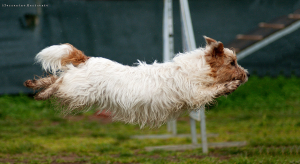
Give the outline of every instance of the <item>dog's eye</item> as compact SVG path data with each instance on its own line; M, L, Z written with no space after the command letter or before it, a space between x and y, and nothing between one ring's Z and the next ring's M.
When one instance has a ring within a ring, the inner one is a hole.
M233 66L235 66L235 62L233 60L230 64Z

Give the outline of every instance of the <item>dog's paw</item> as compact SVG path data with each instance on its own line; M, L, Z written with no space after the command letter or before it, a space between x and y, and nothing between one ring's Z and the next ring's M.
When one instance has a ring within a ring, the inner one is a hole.
M240 86L241 82L240 80L234 80L236 81L232 81L226 84L225 83L225 87L229 90L233 90L234 91L235 90Z
M240 86L241 82L240 80L234 80L236 81L232 81L226 84L225 83L226 91L225 95L228 95L234 91Z
M241 82L240 80L237 80L229 82L223 84L218 87L218 91L216 93L214 97L216 98L224 95L228 95L234 91L240 86Z
M23 83L25 87L31 88L35 88L36 86L35 82L37 81L35 80L27 80Z

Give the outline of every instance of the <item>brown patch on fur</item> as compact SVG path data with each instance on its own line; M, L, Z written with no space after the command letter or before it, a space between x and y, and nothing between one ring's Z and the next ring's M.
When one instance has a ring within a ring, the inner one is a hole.
M69 54L68 56L64 57L61 59L61 63L63 66L68 64L71 63L75 66L77 66L82 63L83 63L89 59L89 57L85 56L85 54L81 51L77 49L73 46L72 45L67 43L67 45L71 46L72 48L72 49Z
M205 56L206 60L206 62L210 65L211 69L210 77L216 78L215 82L219 84L236 80L240 80L240 83L243 83L247 81L247 71L246 71L241 67L237 64L237 59L235 54L234 51L229 50L229 49L225 50L224 47L223 43L219 42L216 41L210 38L205 37L207 44L207 48L208 48Z

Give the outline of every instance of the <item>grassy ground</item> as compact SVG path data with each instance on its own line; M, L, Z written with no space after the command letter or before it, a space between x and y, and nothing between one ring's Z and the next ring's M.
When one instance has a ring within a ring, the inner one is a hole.
M120 123L108 123L94 116L92 112L63 117L47 102L36 101L25 95L13 96L0 96L0 163L300 163L300 78L287 78L279 77L275 79L267 77L265 78L251 77L248 83L242 86L230 96L219 98L217 104L209 107L206 113L207 119L207 133L219 133L218 137L207 138L209 142L244 141L249 142L246 147L235 148L209 149L210 153L204 156L201 149L183 151L158 151L146 152L143 147L170 144L190 144L192 140L188 138L156 139L139 140L130 138L131 135L144 134L166 134L166 126L156 129L141 129L135 125L127 125ZM190 133L188 117L180 117L178 124L178 133Z

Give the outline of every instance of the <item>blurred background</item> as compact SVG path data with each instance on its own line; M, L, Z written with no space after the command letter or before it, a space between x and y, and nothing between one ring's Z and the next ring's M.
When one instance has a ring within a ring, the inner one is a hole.
M143 147L168 144L191 144L190 138L152 139L145 140L131 139L130 135L141 134L163 134L167 133L165 126L158 129L140 129L135 125L124 125L120 123L109 123L105 115L101 118L92 112L85 113L74 116L62 116L47 102L37 102L32 99L32 91L23 86L24 81L43 74L40 66L34 63L34 57L39 51L48 46L69 42L88 56L101 56L123 64L133 66L137 59L151 63L155 61L162 62L163 46L162 32L164 0L4 0L0 0L0 139L0 162L7 163L23 162L50 163L178 163L259 163L270 163L299 162L300 142L300 29L297 29L239 60L239 64L250 71L251 76L248 82L227 98L219 98L217 103L207 107L207 129L208 133L218 134L218 137L207 139L210 142L247 141L248 146L241 148L211 149L209 155L203 155L201 149L174 152L162 151L146 152ZM300 21L300 0L245 0L241 1L231 0L188 0L197 47L205 46L203 35L213 38L224 43L227 48L233 47L238 53L274 34L283 30ZM173 0L174 32L174 53L182 52L181 27L179 5L179 1ZM184 116L178 120L178 133L190 133L188 117Z
M146 1L124 0L103 1L45 0L1 0L2 5L0 13L1 28L0 37L1 60L0 67L0 94L32 93L21 84L34 74L41 75L41 67L34 64L34 57L39 51L48 46L63 43L69 43L81 50L88 56L101 56L128 65L133 65L138 59L151 63L156 60L162 63L162 42L163 0ZM246 34L257 29L259 23L272 21L295 12L300 8L300 2L296 0L269 0L264 1L258 0L247 0L243 1L225 0L202 1L190 0L189 3L192 21L197 47L205 46L203 34L222 42L227 46L237 48L241 45L231 45L236 39L238 34ZM251 73L255 73L261 76L269 75L276 76L282 73L286 76L293 74L300 76L300 56L294 54L300 54L299 38L300 30L296 31L277 40L271 44L257 51L240 61L239 64L248 69ZM181 29L179 6L179 1L173 1L174 27L174 53L182 52ZM35 4L48 5L45 7L11 7L7 5L26 5L28 4L35 5Z

